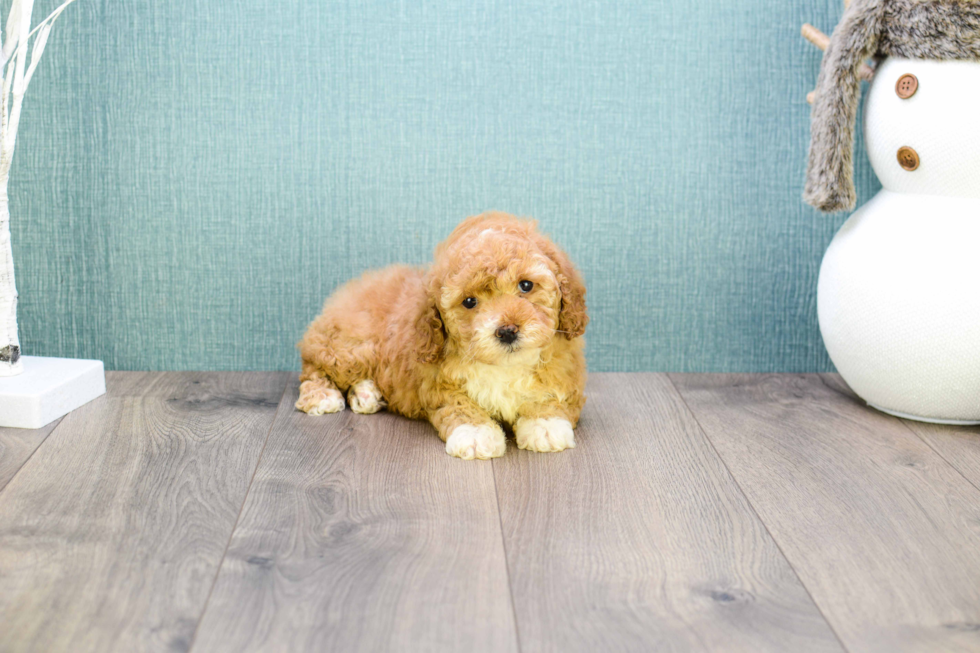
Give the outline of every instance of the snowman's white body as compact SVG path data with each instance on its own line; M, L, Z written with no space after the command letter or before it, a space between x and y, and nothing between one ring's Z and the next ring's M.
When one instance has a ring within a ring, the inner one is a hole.
M872 405L887 412L921 420L952 423L980 423L980 61L931 61L891 58L879 66L865 102L865 140L870 161L884 189L852 215L836 235L823 260L818 287L818 318L826 347L838 371L855 392ZM916 75L919 89L905 100L896 93L896 81L905 74ZM909 172L898 163L897 152L902 147L912 147L919 156L919 168Z

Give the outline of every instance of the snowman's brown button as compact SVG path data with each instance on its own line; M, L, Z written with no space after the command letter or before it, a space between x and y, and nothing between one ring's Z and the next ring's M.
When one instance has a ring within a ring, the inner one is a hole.
M917 153L912 147L904 146L897 151L897 159L902 168L908 171L913 171L918 168L920 161Z
M918 81L914 74L904 74L897 80L895 88L897 96L903 99L907 99L911 97L916 93L918 86Z

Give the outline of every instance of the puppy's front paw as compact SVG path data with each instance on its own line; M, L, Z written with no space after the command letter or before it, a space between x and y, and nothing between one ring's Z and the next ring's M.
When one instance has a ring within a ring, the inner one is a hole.
M479 459L488 459L502 456L506 450L506 443L504 433L498 425L482 425L478 426L465 424L456 427L452 432L446 442L446 452L450 455L466 460Z
M345 407L343 395L335 388L330 386L327 382L316 380L308 380L301 384L299 397L295 405L297 409L314 416L343 411Z
M514 426L515 437L519 448L537 452L558 452L575 446L573 427L568 421L562 418L520 418Z
M368 379L357 382L348 389L348 402L355 413L366 414L373 414L385 408L387 404L378 388L372 380Z

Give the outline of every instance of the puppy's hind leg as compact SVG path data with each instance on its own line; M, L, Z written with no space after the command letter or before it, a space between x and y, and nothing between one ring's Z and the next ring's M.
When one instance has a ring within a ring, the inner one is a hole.
M374 381L370 379L365 379L352 384L348 390L347 396L348 402L354 412L362 414L373 414L385 408L388 405Z
M314 416L343 411L345 407L343 395L331 380L324 377L305 380L301 383L299 394L295 407L300 410Z

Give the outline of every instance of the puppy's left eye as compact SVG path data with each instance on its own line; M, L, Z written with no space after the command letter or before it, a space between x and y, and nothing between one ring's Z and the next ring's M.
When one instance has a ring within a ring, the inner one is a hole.
M519 287L521 292L525 293L530 292L534 285L533 282L527 280L523 280L519 282Z

